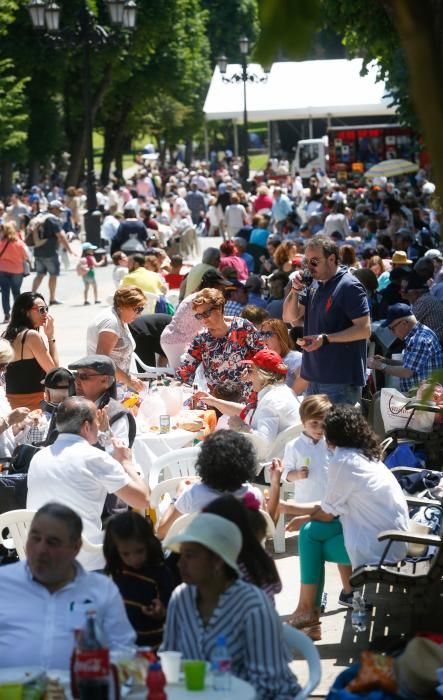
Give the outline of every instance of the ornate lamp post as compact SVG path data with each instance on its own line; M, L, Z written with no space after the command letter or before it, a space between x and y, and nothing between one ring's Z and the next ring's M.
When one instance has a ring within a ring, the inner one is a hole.
M87 210L85 216L85 226L87 240L95 244L100 244L100 214L97 210L97 205L93 150L93 127L91 93L90 56L91 49L106 45L113 40L113 36L103 27L97 23L96 19L83 0L78 14L77 25L73 28L66 28L60 29L60 22L61 8L54 0L29 0L28 9L34 28L40 31L53 40L75 47L81 47L83 59L83 86L84 120L85 132L87 136L86 153L87 168L86 173ZM106 0L112 26L120 30L135 30L137 6L135 0Z
M226 74L228 62L226 56L222 55L216 60L222 77L222 81L226 83L234 83L243 82L243 128L242 149L243 161L242 176L245 181L249 179L248 130L247 93L247 83L261 83L267 81L268 77L266 71L261 75L251 72L248 68L247 58L249 53L250 45L248 37L242 37L239 42L241 57L241 72L227 77Z

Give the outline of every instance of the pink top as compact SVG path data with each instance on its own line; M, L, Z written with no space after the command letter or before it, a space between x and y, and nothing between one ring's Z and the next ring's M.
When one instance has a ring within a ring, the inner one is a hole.
M239 282L240 281L246 281L249 276L249 272L245 261L241 258L237 256L223 256L220 261L219 266L220 271L227 267L233 267L237 272Z
M27 253L24 243L20 240L10 241L9 243L4 239L0 241L0 272L4 272L12 274L23 274L24 266L24 261L28 259Z
M179 305L174 314L171 321L164 329L161 336L161 343L168 345L182 344L185 350L202 328L202 322L196 320L192 308L193 299L197 296L197 291L186 297Z

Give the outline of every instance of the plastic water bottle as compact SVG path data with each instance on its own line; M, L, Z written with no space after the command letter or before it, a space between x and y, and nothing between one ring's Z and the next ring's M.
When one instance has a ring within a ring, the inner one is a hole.
M217 691L229 691L231 687L231 670L232 660L227 647L225 635L219 635L215 649L211 659L211 667L213 678L213 689Z
M351 618L353 630L356 633L360 633L366 631L366 611L365 602L362 596L360 591L355 591L353 595L353 608Z

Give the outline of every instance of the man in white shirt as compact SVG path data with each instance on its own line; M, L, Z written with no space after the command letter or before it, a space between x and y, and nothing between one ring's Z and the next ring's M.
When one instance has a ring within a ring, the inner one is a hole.
M114 451L112 456L94 446L98 440L99 424L96 406L90 401L82 397L70 397L61 403L58 409L56 425L60 434L52 445L45 448L36 454L31 461L28 476L28 487L27 508L36 510L50 501L57 500L72 508L82 518L85 536L94 543L102 543L102 528L101 517L107 493L114 494L133 508L145 509L149 506L147 486L132 464L130 450L120 441L113 438ZM101 553L81 553L79 560L88 569L103 569L104 561Z
M79 516L69 508L58 503L48 503L36 513L30 528L26 548L27 560L0 568L0 615L2 632L0 636L0 667L4 668L17 666L40 667L47 669L69 669L70 659L74 646L74 630L85 626L87 610L96 613L97 633L103 644L115 651L135 645L135 633L130 624L119 591L110 578L97 573L86 572L75 559L81 547L82 522Z

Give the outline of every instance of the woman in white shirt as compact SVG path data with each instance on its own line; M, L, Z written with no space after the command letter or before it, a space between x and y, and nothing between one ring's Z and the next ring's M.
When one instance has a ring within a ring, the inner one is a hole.
M377 438L358 409L349 405L334 405L325 418L325 434L328 445L333 451L329 462L326 492L321 503L286 505L283 511L296 516L287 527L292 531L300 528L299 547L301 574L301 585L299 603L290 620L290 624L305 631L310 630L318 633L319 623L319 603L323 589L325 560L345 563L348 554L353 570L364 564L377 564L387 544L377 540L379 532L389 529L408 531L409 516L406 500L400 486L391 472L380 460L380 449ZM405 557L407 545L401 542L393 543L389 551L389 562L397 562ZM342 526L342 534L339 528L325 528L326 524L336 522Z
M141 391L145 386L143 382L131 374L131 365L132 355L135 347L135 343L127 325L135 320L144 310L146 300L143 291L135 286L129 285L120 288L115 292L112 307L104 310L92 321L87 330L87 355L95 354L108 355L114 362L116 366L116 378L118 382L127 385L135 391Z
M247 223L247 216L245 208L240 202L239 197L235 193L231 195L231 203L226 208L224 214L224 221L228 238L230 239L235 237L240 229Z
M246 366L245 373L245 378L251 382L253 390L257 393L257 402L246 405L215 398L214 396L202 391L195 394L196 399L216 408L223 414L242 419L237 426L239 430L246 431L254 435L254 444L260 460L266 458L270 447L279 433L289 427L300 423L299 408L299 402L294 393L285 383L287 368L279 354L269 349L264 349L256 353L251 360L246 360L241 363ZM230 427L234 427L235 423L231 418ZM283 456L276 453L275 457Z

